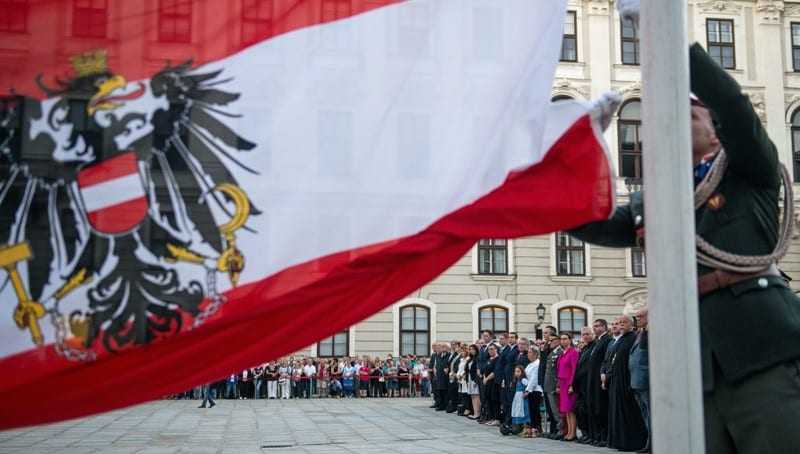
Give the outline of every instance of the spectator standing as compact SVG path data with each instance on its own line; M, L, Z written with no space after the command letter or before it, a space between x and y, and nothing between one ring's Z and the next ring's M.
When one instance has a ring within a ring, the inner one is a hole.
M618 326L620 337L616 344L607 379L609 394L609 435L608 446L615 449L632 451L643 449L647 441L647 431L638 405L631 388L629 362L631 350L636 339L631 318L627 316L618 317Z
M263 364L253 369L254 391L253 395L255 400L261 398L261 389L264 377L263 378L265 367L266 366Z
M563 350L560 344L559 336L553 335L549 339L551 349L547 359L543 387L544 395L547 400L553 421L551 424L548 438L559 439L563 439L563 435L560 431L564 426L559 410L558 396L556 390L558 384L557 369L557 365L558 359Z
M648 311L646 307L636 311L635 318L636 325L639 329L638 333L630 352L629 364L631 387L636 401L639 406L645 425L647 432L647 441L645 447L637 452L646 453L650 451L651 431L652 431L650 413L649 380L648 335L647 327L648 323Z
M271 362L267 364L265 370L264 375L267 388L267 399L276 399L278 395L277 392L277 386L279 378L280 378L279 369L276 362Z
M526 391L527 381L523 365L517 364L513 370L513 374L510 386L514 391L510 413L511 421L515 432L519 431L524 436L530 437L530 433L529 429L530 423L530 416L528 403L524 396Z
M319 397L328 397L328 391L330 379L330 363L328 359L324 359L320 361L318 368L317 379L318 390L319 392Z
M607 440L608 414L608 394L601 381L601 372L607 350L612 338L608 331L608 322L603 319L596 319L592 326L595 337L595 345L591 353L587 382L587 402L589 433L589 439L586 443L595 446L604 446Z
M581 330L581 344L584 346L581 348L573 385L577 398L575 410L577 421L577 427L581 432L581 437L578 442L587 443L589 439L588 411L587 400L588 378L591 354L595 346L593 327L583 327Z
M225 399L235 399L236 397L237 383L238 379L236 374L231 374L228 378L226 382L226 386Z
M525 374L528 381L526 388L526 396L528 400L529 412L531 419L531 436L535 436L542 433L542 428L541 413L540 409L542 404L542 389L539 383L539 370L540 366L539 351L536 347L530 347L528 351L528 358L529 362L525 369Z
M397 371L398 377L399 393L400 397L409 397L411 383L410 382L411 375L406 361L405 359L401 359Z
M570 335L565 333L560 335L560 344L563 351L559 356L557 363L557 371L558 383L556 392L559 396L559 410L562 417L562 421L566 422L564 441L576 441L577 423L575 411L575 406L577 399L577 395L573 388L575 374L579 357L579 353L573 344Z
M213 408L216 404L212 395L214 391L212 387L208 384L204 384L201 389L203 395L203 399L202 403L198 408L206 408L207 403L209 408Z
M498 376L496 372L500 371L498 347L495 343L488 346L489 358L482 372L486 398L483 406L487 408L486 417L481 423L494 426L499 424L499 413L500 397L499 395L501 387L498 381Z
M471 412L464 414L474 421L480 418L481 412L481 405L479 384L480 380L479 375L478 360L479 350L477 345L474 344L469 346L465 370L466 392L471 403Z

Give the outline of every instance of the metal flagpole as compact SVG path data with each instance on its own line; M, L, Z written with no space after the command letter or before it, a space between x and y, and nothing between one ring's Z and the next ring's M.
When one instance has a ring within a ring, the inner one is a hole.
M642 138L644 145L643 157L649 312L650 386L652 413L653 451L659 453L701 453L705 452L704 437L697 289L689 103L689 77L686 0L643 0L641 8L641 34L643 97Z

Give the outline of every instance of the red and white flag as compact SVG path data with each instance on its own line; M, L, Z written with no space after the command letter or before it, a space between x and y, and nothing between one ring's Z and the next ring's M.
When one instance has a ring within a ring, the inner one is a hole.
M177 392L299 349L343 329L400 300L444 271L482 238L509 238L547 233L608 217L614 205L613 177L600 129L591 106L575 102L549 103L561 42L566 0L362 1L207 2L195 1L161 2L161 9L149 9L152 2L110 1L89 20L70 1L31 2L19 59L0 74L0 87L10 95L0 100L0 279L14 282L0 287L0 298L7 315L0 318L0 428L43 423L100 412Z

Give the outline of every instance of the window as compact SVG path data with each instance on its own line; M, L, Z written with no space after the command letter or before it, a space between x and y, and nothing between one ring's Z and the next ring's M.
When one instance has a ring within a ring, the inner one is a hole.
M430 356L430 310L424 306L414 305L410 306L405 306L400 309L400 344L399 355L404 356L409 354L419 356Z
M349 349L349 330L345 330L334 335L319 342L317 348L317 357L341 357L350 356Z
M568 11L565 20L563 28L563 37L560 61L576 62L578 61L577 54L577 26L576 11Z
M106 33L108 8L107 0L74 0L73 9L73 36L77 37L100 38L106 38Z
M580 307L564 307L558 311L558 329L560 334L568 334L573 338L580 337L580 332L582 328L587 326L587 320L586 311Z
M621 177L637 179L642 179L642 165L641 161L642 157L640 133L641 123L641 103L637 100L632 100L625 103L620 109L618 124L619 146L619 173Z
M0 0L0 31L23 33L27 31L28 0Z
M792 22L791 25L791 36L792 54L793 70L796 72L800 72L800 23Z
M506 240L498 239L479 240L477 251L478 251L478 274L500 275L504 275L508 274L508 244Z
M251 44L272 35L274 12L273 0L244 0L242 9L241 26L241 40L243 44Z
M631 273L632 277L646 277L646 266L645 253L644 249L639 247L635 247L630 249L631 259Z
M726 69L735 69L735 54L734 31L734 24L733 20L725 19L707 19L706 25L707 27L707 35L708 53L716 62Z
M351 7L351 0L322 0L321 13L323 23L324 22L330 21L351 16L352 12Z
M583 276L586 274L585 269L585 246L583 242L574 238L563 232L556 233L556 271L558 276Z
M792 116L791 130L792 144L792 149L794 182L800 182L800 109L797 109Z
M508 310L502 307L496 306L487 306L479 309L479 332L483 332L485 330L490 330L496 334L504 333L508 333Z
M626 65L639 65L639 40L636 27L631 19L622 19L621 24L621 49L622 63Z
M160 0L159 9L159 41L163 42L180 43L191 43L192 2L182 0Z

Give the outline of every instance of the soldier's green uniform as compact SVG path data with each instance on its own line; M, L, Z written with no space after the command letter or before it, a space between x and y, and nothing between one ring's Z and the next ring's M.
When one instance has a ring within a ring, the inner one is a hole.
M800 453L800 301L780 275L745 280L702 296L699 303L707 448L708 453ZM721 123L717 132L730 163L717 190L714 206L704 205L695 212L696 231L711 244L727 252L745 255L767 255L774 251L778 238L780 177L777 152L748 99L734 80L710 58L700 46L696 44L690 48L691 90L715 115ZM632 194L631 204L619 207L610 220L588 224L569 232L574 236L588 242L611 247L630 247L636 244L635 230L643 214L641 194ZM703 266L697 266L700 277L714 270Z

